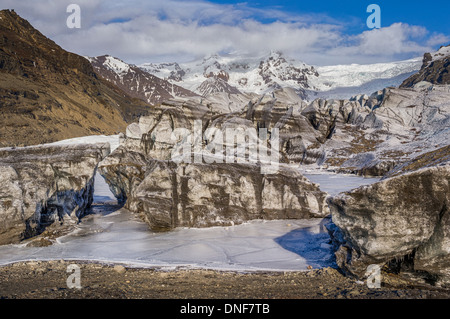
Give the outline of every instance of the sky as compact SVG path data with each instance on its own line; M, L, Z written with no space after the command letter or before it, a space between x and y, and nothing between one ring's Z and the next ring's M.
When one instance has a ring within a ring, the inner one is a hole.
M316 66L354 63L361 64L403 60L422 56L426 52L435 51L442 45L450 45L450 26L448 22L449 0L432 1L364 0L347 1L325 0L318 1L290 0L286 1L264 0L243 2L223 0L166 0L162 1L144 0L117 1L113 0L0 0L0 9L13 9L35 27L66 50L85 56L112 55L129 63L138 64L149 62L188 62L214 53L227 54L263 55L272 50L280 51L288 56ZM377 4L380 9L381 28L370 29L366 22L372 12L366 12L369 4ZM66 21L73 12L67 12L67 6L73 3L79 5L81 28L69 28Z

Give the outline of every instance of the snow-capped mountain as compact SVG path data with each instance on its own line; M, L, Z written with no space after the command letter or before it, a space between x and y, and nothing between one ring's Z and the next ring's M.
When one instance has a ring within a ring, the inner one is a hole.
M144 70L201 95L214 92L223 91L230 93L240 92L261 94L270 92L276 89L288 87L295 89L298 95L306 100L312 100L317 97L338 98L347 98L359 94L369 94L389 86L398 86L407 78L421 68L422 58L396 62L365 65L342 65L317 67L286 57L282 52L274 51L266 55L258 57L251 57L236 54L228 55L211 55L201 60L182 64L174 63L146 63L138 66Z
M134 65L126 63L117 58L106 55L104 56L88 58L97 74L114 84L133 97L141 99L151 104L157 104L174 97L190 97L198 95L182 87L146 72Z
M314 67L308 65L302 62L287 58L280 52L274 52L267 55L259 57L251 57L236 55L229 55L223 56L216 54L207 57L201 60L183 64L171 63L158 64L148 63L139 66L144 70L156 76L164 77L168 81L175 82L179 85L185 88L203 95L215 91L215 87L222 91L226 82L228 93L244 92L261 94L269 92L282 87L291 87L298 91L299 96L306 97L304 90L310 88L309 82L309 78L319 76Z
M378 90L391 86L398 86L404 81L419 70L424 62L419 58L396 62L361 65L356 64L348 65L323 66L315 67L294 59L288 58L281 52L273 51L266 55L258 57L251 57L237 54L229 55L221 55L215 54L194 62L184 63L146 63L139 66L128 64L120 59L109 56L102 56L89 59L97 73L132 96L153 104L157 104L174 97L206 96L218 92L223 92L231 94L248 93L265 94L281 88L291 88L304 100L311 101L317 98L328 98L343 99L362 94L370 94ZM437 59L443 53L438 51L433 59Z

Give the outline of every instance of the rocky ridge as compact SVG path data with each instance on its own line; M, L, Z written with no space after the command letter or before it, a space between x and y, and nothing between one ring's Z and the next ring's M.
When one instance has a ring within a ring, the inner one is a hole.
M132 98L115 86L98 77L88 60L78 55L66 51L38 31L27 21L18 16L14 11L0 10L0 108L2 115L2 124L0 128L0 147L32 145L52 142L73 137L97 134L112 134L125 130L128 123L147 113L149 105L140 100Z
M423 58L423 63L421 68L418 73L414 74L403 82L400 87L411 87L420 82L425 81L434 84L450 84L450 77L449 73L450 69L450 45L446 46L442 46L437 52L431 53L426 53Z
M136 66L128 64L117 58L106 55L92 58L88 58L97 74L108 81L112 83L131 96L142 100L150 104L155 105L174 97L192 97L198 95L192 92L174 84L159 78L142 70Z

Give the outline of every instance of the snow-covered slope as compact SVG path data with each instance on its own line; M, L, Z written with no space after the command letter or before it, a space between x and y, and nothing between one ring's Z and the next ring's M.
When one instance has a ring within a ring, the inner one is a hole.
M314 89L309 92L310 99L316 97L336 98L340 99L362 94L369 94L386 87L397 86L410 76L415 73L420 69L422 62L422 58L415 58L408 60L395 62L364 65L354 64L316 67L320 77L310 78L309 80Z
M335 98L349 98L354 95L361 94L369 94L389 86L396 86L421 68L422 58L417 58L403 61L365 65L343 65L315 67L287 57L283 53L275 51L260 57L250 57L236 54L223 56L216 54L207 57L201 60L183 64L173 63L164 63L160 64L148 63L140 65L141 69L153 74L201 95L221 90L230 93L240 92L261 94L271 92L276 89L289 87L294 89L304 100L312 100L318 97ZM223 82L228 83L229 89L223 89Z
M431 62L435 62L436 61L441 60L449 56L450 56L450 45L446 45L448 46L442 46L439 50L432 54L431 55Z
M192 97L197 95L180 86L162 79L154 75L144 71L136 66L125 62L117 58L107 55L103 56L88 58L97 74L117 86L132 97L141 99L151 104L158 104L166 100L176 97Z

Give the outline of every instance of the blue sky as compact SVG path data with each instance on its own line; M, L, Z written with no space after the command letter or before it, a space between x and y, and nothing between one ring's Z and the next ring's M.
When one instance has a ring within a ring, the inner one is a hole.
M429 31L450 34L450 25L449 21L450 7L450 1L446 0L431 1L417 0L402 1L396 0L363 0L355 1L343 0L339 1L333 0L308 1L302 0L287 0L283 1L267 0L242 2L250 6L261 9L275 9L293 14L323 14L341 21L349 20L357 24L353 26L349 26L349 32L356 32L361 31L366 27L365 22L368 15L366 11L367 6L371 4L378 4L382 12L382 26L388 26L397 22L401 22L426 27ZM240 2L225 0L212 0L211 2L219 4L237 4Z
M441 45L450 44L450 25L448 21L450 0L432 1L410 1L362 0L348 1L324 0L318 1L288 0L284 1L264 0L243 2L224 0L131 0L127 1L111 0L0 0L0 7L14 9L34 26L65 49L86 56L110 54L130 63L188 61L216 53L235 53L253 55L263 55L271 50L282 51L287 55L313 65L347 64L356 63L360 64L403 60L422 56L426 52L434 51ZM69 29L66 25L66 6L76 2L81 8L81 29ZM370 13L366 12L367 6L372 3L378 4L381 9L381 29L370 30L365 23Z

